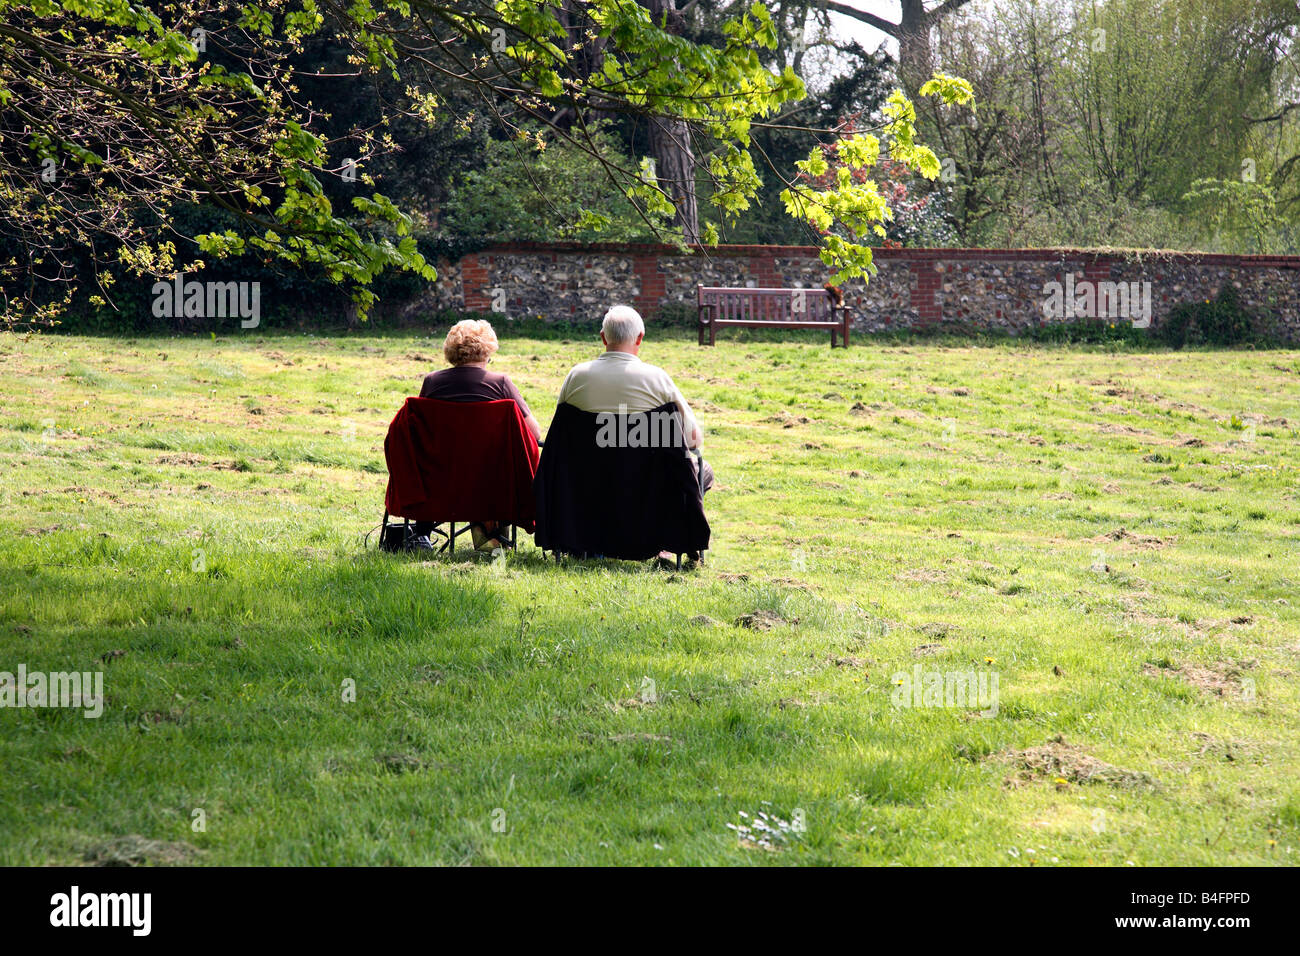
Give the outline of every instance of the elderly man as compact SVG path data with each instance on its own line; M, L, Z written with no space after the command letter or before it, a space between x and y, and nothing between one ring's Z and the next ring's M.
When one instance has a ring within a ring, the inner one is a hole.
M587 412L622 414L648 411L673 402L680 410L687 449L699 449L702 444L702 433L688 404L669 374L662 369L642 361L637 355L646 333L643 321L637 310L625 305L614 305L604 316L600 337L606 351L594 359L579 364L572 369L561 386L556 404L567 403ZM702 489L707 492L715 480L712 469L706 461L700 476ZM666 559L674 557L666 552L659 557ZM698 469L695 457L691 457L692 465Z

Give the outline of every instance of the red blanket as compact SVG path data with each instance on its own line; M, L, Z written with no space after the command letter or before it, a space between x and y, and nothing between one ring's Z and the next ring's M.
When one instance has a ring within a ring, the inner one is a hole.
M390 424L384 447L389 475L385 506L391 515L413 520L436 521L509 521L531 534L534 530L535 500L532 484L538 466L539 450L515 401L454 402L408 397Z

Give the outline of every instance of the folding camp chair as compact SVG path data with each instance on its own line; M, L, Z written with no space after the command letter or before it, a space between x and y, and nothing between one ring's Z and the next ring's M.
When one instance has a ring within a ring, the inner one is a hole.
M710 531L703 509L703 458L697 453L695 470L685 454L680 412L672 402L656 409L619 415L586 412L561 402L552 421L535 480L537 528L535 539L538 547L555 553L558 562L562 555L638 560L656 557L662 550L675 554L679 569L684 555L707 550Z
M379 547L392 552L409 547L416 522L433 523L432 535L442 540L436 553L453 553L456 541L478 523L486 520L501 521L507 534L496 535L512 549L518 546L518 531L533 532L535 505L532 486L540 451L514 401L452 402L409 397L390 425L384 448L389 472Z

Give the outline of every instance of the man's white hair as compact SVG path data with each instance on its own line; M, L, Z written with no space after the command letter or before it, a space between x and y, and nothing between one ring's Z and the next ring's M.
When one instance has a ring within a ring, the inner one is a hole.
M644 335L645 329L643 319L636 310L627 305L615 305L608 310L603 319L602 332L610 345L622 345L634 342L639 335Z

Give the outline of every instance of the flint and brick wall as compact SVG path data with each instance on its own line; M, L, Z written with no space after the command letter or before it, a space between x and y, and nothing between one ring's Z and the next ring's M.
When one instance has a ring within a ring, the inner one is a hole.
M855 328L863 332L929 327L965 331L1001 331L1016 334L1049 321L1044 312L1047 282L1062 282L1071 271L1077 282L1151 282L1153 327L1177 304L1213 298L1225 282L1235 284L1245 305L1274 315L1284 336L1300 342L1300 257L1248 256L1169 253L1104 253L1078 250L876 249L877 274L866 283L856 279L842 285ZM812 246L727 246L683 252L675 247L655 245L521 243L494 247L441 266L431 304L470 311L503 312L511 319L539 317L548 321L597 321L611 303L632 303L651 323L664 309L693 309L696 286L821 287L831 275Z

